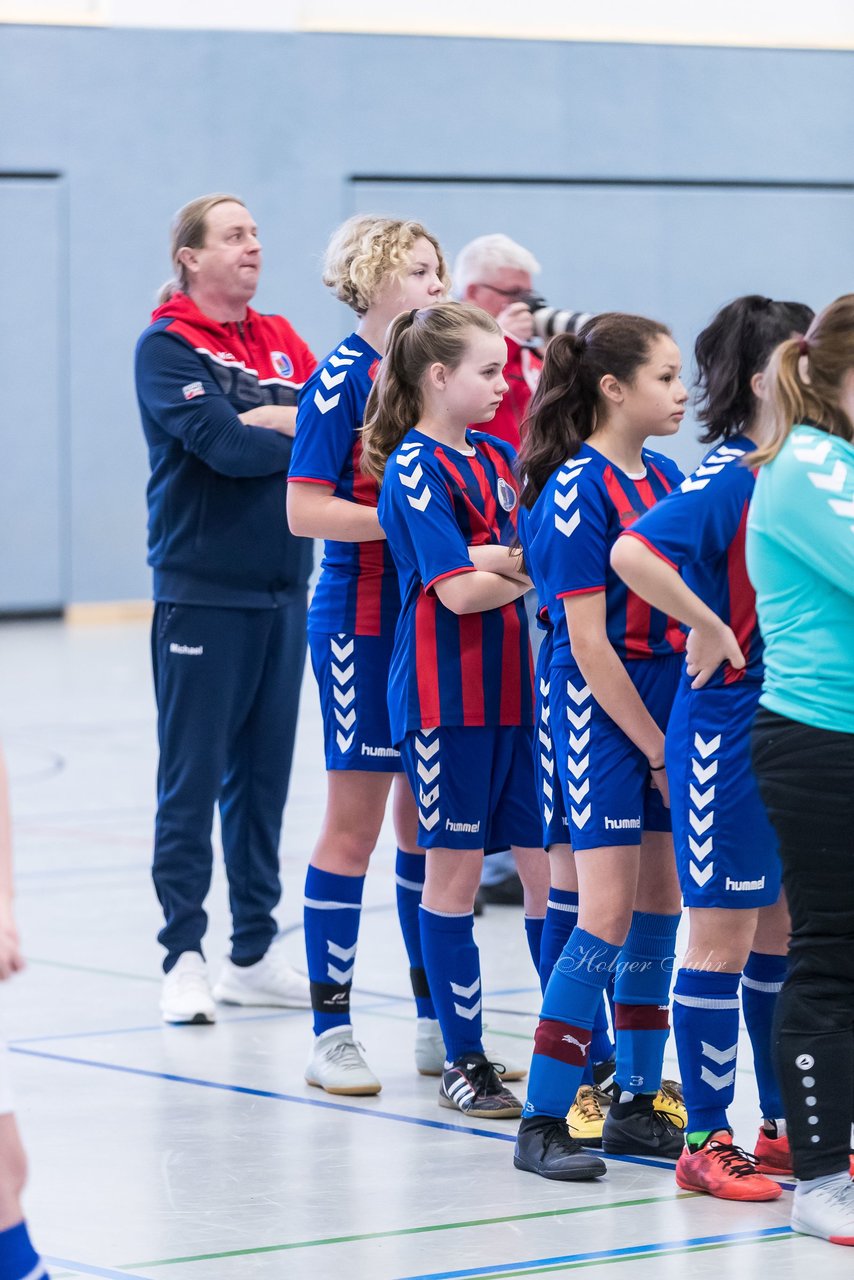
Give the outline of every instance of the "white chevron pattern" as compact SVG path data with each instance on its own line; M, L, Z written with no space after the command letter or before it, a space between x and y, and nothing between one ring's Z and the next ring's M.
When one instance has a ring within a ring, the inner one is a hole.
M440 745L436 728L417 731L415 738L415 747L417 756L418 792L418 815L420 823L427 831L431 831L439 821L440 774L441 766L438 756Z
M337 636L330 637L331 662L330 667L333 682L334 714L336 722L336 741L339 751L346 753L352 748L355 736L355 728L356 710L353 704L356 696L354 651L355 647L354 638L340 632Z
M689 492L702 490L709 484L712 477L720 473L726 465L743 456L746 450L733 448L722 444L689 476L679 485L682 492Z
M344 948L327 938L327 949L331 958L327 962L327 973L332 981L341 985L348 984L352 980L355 964L351 963L347 969L340 968L332 963L333 959L343 962L354 961L358 943L354 943L350 948Z
M556 509L554 515L555 528L567 538L571 537L580 523L581 517L578 509L569 510L577 500L578 494L577 478L582 472L577 468L569 469L570 463L557 473L554 494L554 502Z
M550 726L550 709L548 700L551 682L541 678L539 683L540 705L540 722L538 734L541 746L540 761L544 771L541 784L542 798L542 810L544 821L547 827L551 822L554 814L554 749Z
M829 472L809 471L807 475L813 487L830 494L846 496L828 497L827 502L833 513L843 519L854 520L854 482L849 482L848 467L842 459L837 459ZM824 466L832 447L832 441L829 439L815 443L812 437L803 433L798 433L792 437L795 457L801 462ZM854 522L850 527L854 534Z
M691 782L689 786L689 802L688 820L690 828L688 838L690 854L689 859L689 874L700 889L707 884L714 874L714 862L712 858L714 847L714 838L712 830L714 822L714 803L717 784L706 785L718 772L719 760L709 759L719 751L723 738L719 733L706 741L700 733L695 733L691 763L693 775L705 790L701 790ZM741 453L736 450L727 450L737 456Z
M414 508L423 512L431 501L431 494L428 484L424 481L423 470L417 458L422 446L416 442L402 447L397 457L397 464L399 468L398 477L404 489L414 491L405 493L408 503Z
M481 984L479 976L468 988L450 981L451 992L455 998L454 1009L458 1016L470 1021L474 1019L481 1011ZM473 1003L457 1004L457 999Z
M588 774L590 757L589 751L590 735L589 723L592 709L590 689L585 683L579 687L567 678L566 689L568 700L566 708L567 719L571 727L568 736L567 768L569 773L568 788L571 797L570 810L572 819L576 826L583 829L591 816L591 803L589 799L582 808L582 803L589 792L590 782Z
M701 1066L701 1079L715 1091L720 1092L733 1084L735 1076L735 1065L737 1053L737 1043L720 1049L716 1046L701 1040L701 1055L719 1068L723 1067L732 1062L732 1067L727 1071L721 1074L710 1069L704 1062Z

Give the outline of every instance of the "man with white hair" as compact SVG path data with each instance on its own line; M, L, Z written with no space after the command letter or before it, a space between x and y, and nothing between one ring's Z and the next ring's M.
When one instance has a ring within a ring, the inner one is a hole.
M490 426L490 433L509 441L518 449L520 441L520 428L539 377L542 361L529 344L534 336L533 315L525 298L531 295L533 278L542 269L533 254L506 235L498 233L478 237L465 245L457 257L453 274L453 290L456 297L473 303L495 317L504 332L509 357L503 373L509 388Z

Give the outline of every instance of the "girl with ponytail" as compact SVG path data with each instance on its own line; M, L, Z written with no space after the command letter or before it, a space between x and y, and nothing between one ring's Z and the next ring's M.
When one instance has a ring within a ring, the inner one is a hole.
M589 1059L596 1016L611 975L615 975L616 1070L614 1099L602 1126L603 1151L677 1158L682 1146L680 1101L660 1093L670 979L680 907L669 816L663 733L681 669L685 635L673 618L650 608L625 588L609 565L609 552L621 531L678 485L683 476L670 459L644 447L648 436L670 436L678 430L687 396L681 381L679 350L664 325L641 317L610 312L591 319L576 336L559 335L549 344L519 457L523 481L520 538L526 562L553 629L548 691L554 758L578 878L578 917L546 985L514 1161L517 1167L548 1178L570 1180L599 1177L606 1167L568 1134L565 1119Z
M306 875L304 923L315 1036L307 1081L334 1094L371 1095L382 1087L352 1033L349 1002L359 934L363 887L393 785L393 815L397 847L395 873L398 916L408 957L416 1011L415 1064L420 1073L440 1076L446 1056L425 973L420 940L419 907L425 862L418 844L416 803L391 736L386 702L393 638L401 606L397 572L377 517L378 486L361 471L364 408L384 353L388 326L398 313L439 301L450 283L440 245L427 229L416 222L357 214L338 228L331 238L324 263L324 283L357 314L357 325L318 367L300 399L288 484L287 513L293 533L325 539L324 558L309 612L308 639L323 715L327 775L327 807Z
M777 834L792 924L788 972L778 1001L774 1047L797 1186L792 1211L793 1229L841 1244L854 1245L854 1185L848 1173L854 1087L854 638L854 293L830 304L811 324L804 337L790 337L775 350L765 378L765 438L751 461L761 467L747 525L747 566L756 591L758 619L765 641L765 672L752 737L752 759L760 791Z
M470 304L445 303L400 314L388 329L386 353L367 405L362 465L381 484L378 517L399 572L402 605L387 684L391 734L418 803L418 844L426 850L426 872L420 915L424 967L444 1040L446 1062L438 1102L477 1118L518 1118L522 1105L500 1080L501 1065L491 1063L482 1043L480 957L473 936L473 907L485 849L513 848L525 890L526 930L536 966L548 885L547 862L539 842L532 751L533 698L529 636L522 596L531 585L510 545L515 540L518 494L512 446L467 425L490 423L508 386L502 377L507 348L495 319Z
M807 306L754 295L738 298L721 309L695 344L702 439L713 447L682 486L617 539L610 563L637 595L691 627L686 666L666 732L666 760L680 885L690 919L688 947L674 987L674 1028L687 1111L687 1143L675 1170L679 1187L733 1200L772 1200L780 1196L779 1184L767 1176L792 1174L783 1106L772 1059L771 1029L777 997L785 978L789 920L781 885L777 842L750 769L749 738L763 679L763 648L756 615L756 599L745 569L745 529L755 481L754 462L765 441L761 419L768 359L778 343L806 330L813 314ZM754 1158L735 1145L727 1113L734 1096L740 996L751 1043L762 1117Z

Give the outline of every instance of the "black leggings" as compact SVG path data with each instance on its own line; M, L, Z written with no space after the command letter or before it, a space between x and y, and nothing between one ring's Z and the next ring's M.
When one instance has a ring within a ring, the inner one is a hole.
M774 1035L776 1061L797 1178L809 1179L848 1169L851 1126L854 1115L854 734L827 731L785 718L760 707L752 729L752 760L759 788L779 840L784 882L792 918L788 974L777 1005Z

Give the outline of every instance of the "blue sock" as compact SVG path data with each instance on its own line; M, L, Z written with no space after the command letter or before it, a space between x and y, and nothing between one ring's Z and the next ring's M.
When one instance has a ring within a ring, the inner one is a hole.
M787 957L751 952L742 977L742 1004L744 1019L751 1041L762 1116L767 1119L779 1119L785 1115L772 1057L772 1025L777 999L787 973Z
M611 1037L606 1009L606 997L604 992L595 1014L591 1044L590 1065L611 1061L614 1057L615 1047Z
M540 947L540 962L538 967L541 989L544 993L553 969L577 923L579 901L577 892L550 888Z
M0 1275L5 1280L48 1280L48 1274L31 1243L25 1221L0 1232Z
M588 1059L593 1023L609 973L619 954L619 949L576 927L555 966L545 991L540 1020L535 1036L534 1052L530 1068L528 1094L523 1116L546 1115L564 1118L574 1100Z
M396 859L396 892L399 922L410 965L410 977L418 1017L435 1019L436 1015L424 968L421 940L419 912L425 877L425 854L409 853L398 849Z
M541 988L544 993L555 964L576 925L578 914L578 892L550 888L541 944L539 972ZM585 1063L582 1084L593 1084L593 1064L609 1060L614 1054L614 1046L608 1031L608 1023L603 997L595 1016L590 1052Z
M691 1133L710 1132L729 1127L727 1108L733 1103L739 1024L739 1005L738 992L741 974L683 969L679 970L674 990L674 1030L684 1098L688 1115L687 1131Z
M324 871L309 864L306 875L304 911L304 928L315 1035L350 1022L350 998L360 919L364 877L350 877Z
M425 907L422 902L420 910L420 927L425 970L445 1045L447 1060L452 1063L467 1053L482 1052L482 997L479 952L473 934L474 914L441 914Z
M534 917L525 915L524 924L528 946L535 969L539 973L542 937L544 928L544 917Z
M622 1094L657 1093L661 1082L663 1054L668 1035L668 1004L679 915L664 915L635 911L617 964L615 984L616 1079Z

